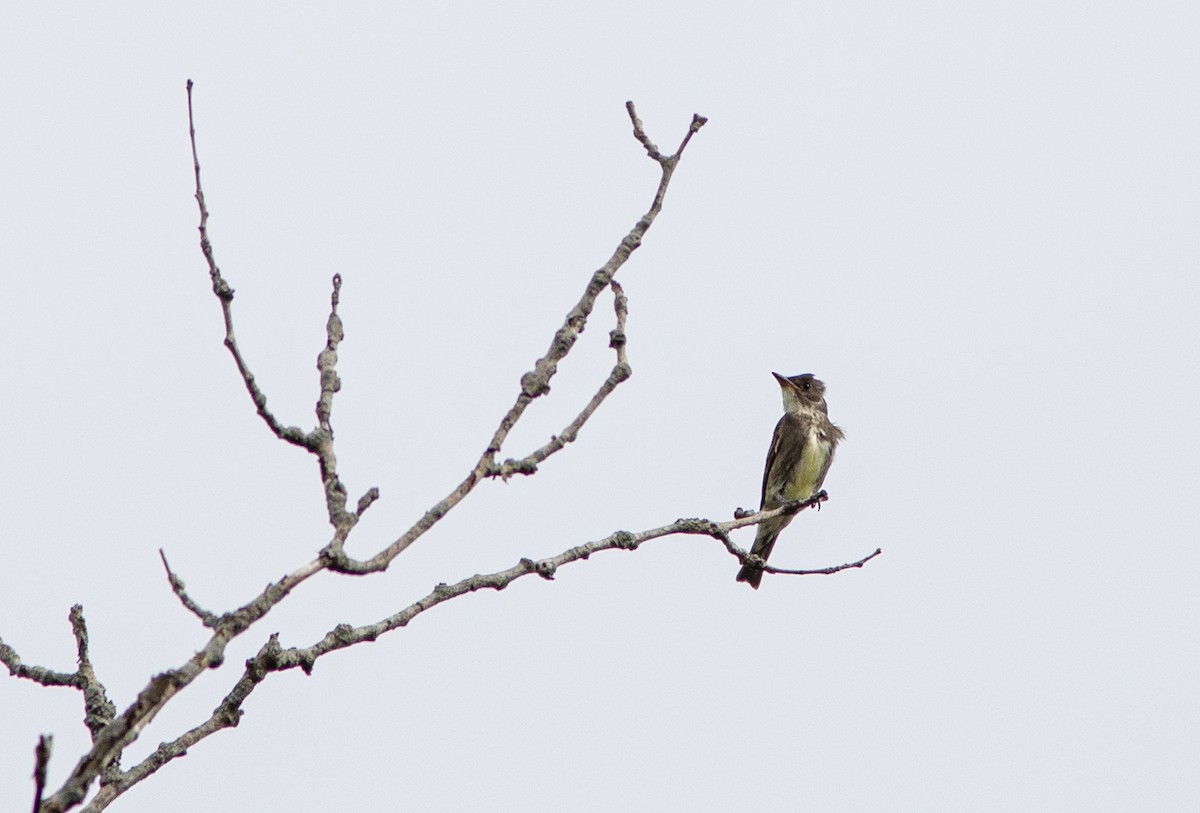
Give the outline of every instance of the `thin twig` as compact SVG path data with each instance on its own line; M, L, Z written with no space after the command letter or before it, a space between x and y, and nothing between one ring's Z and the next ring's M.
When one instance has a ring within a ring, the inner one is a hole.
M221 303L226 333L224 343L229 350L258 413L274 434L282 440L310 450L312 446L307 435L297 427L284 427L267 407L267 398L258 386L238 346L234 332L231 307L235 292L223 278L217 265L207 230L208 213L201 185L200 165L197 152L192 104L192 82L189 78L187 85L189 128L196 186L196 198L200 213L199 233L202 252L208 264L213 291Z
M650 158L661 162L664 158L657 148L649 139L644 130L643 125L640 119L637 115L632 101L626 101L626 108L634 128L633 132L636 139L642 144Z
M333 395L341 389L341 381L336 371L337 355L337 348L344 336L344 329L337 311L339 303L342 278L340 274L335 274L332 279L331 308L326 328L327 339L325 347L318 356L317 367L320 373L320 396L316 409L318 425L332 436L333 432L330 422Z
M212 629L216 628L220 620L217 615L201 607L187 594L184 582L171 570L164 551L159 548L160 557L166 571L171 589L186 609L198 618L204 626Z
M334 394L341 390L341 380L336 369L338 358L337 349L344 336L344 328L338 310L342 278L340 274L335 274L332 279L331 307L326 329L326 344L318 356L317 365L320 375L320 394L316 407L318 426L310 435L313 450L319 460L321 476L325 491L328 516L338 535L343 541L366 508L362 507L353 515L346 512L347 491L337 472L337 463L334 448L334 433L331 422Z
M35 783L35 794L32 809L33 813L39 813L46 784L48 764L51 754L53 739L53 735L40 735L38 743L35 749L35 768L33 776Z
M793 569L777 568L764 563L761 569L765 572L786 575L829 575L849 569L863 567L865 563L882 554L882 548L877 548L874 552L856 561L839 565L816 569Z
M12 676L29 680L44 686L57 686L80 687L79 673L70 673L60 672L43 667L24 664L16 651L0 638L0 662L6 666Z

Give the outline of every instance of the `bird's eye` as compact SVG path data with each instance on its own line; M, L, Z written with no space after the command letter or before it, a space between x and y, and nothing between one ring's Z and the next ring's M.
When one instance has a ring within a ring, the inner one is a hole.
M807 391L811 389L811 384L808 382L804 382L802 385L803 390Z

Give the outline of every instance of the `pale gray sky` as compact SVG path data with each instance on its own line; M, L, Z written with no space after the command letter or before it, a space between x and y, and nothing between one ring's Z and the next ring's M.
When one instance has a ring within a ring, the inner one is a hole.
M768 577L759 593L733 582L738 564L710 539L674 537L564 568L553 584L533 579L436 608L404 630L320 661L313 675L276 674L248 700L240 729L215 735L114 804L117 811L419 809L428 811L1021 810L1194 810L1200 803L1198 522L1200 241L1200 13L1192 3L742 3L726 7L610 2L590 10L556 3L339 6L228 3L8 8L0 22L0 259L4 269L5 455L0 493L0 635L30 663L73 669L68 607L84 604L98 674L122 708L154 673L182 663L205 638L169 592L156 551L163 547L199 602L225 611L311 557L328 539L317 469L307 456L272 439L255 415L223 347L220 315L197 243L183 83L195 79L197 126L217 257L233 287L240 343L280 419L310 428L331 274L343 274L342 392L334 406L342 474L355 497L374 484L383 492L352 540L360 555L387 544L466 473L586 280L650 203L658 171L631 136L622 103L633 98L653 141L673 149L695 111L711 118L684 155L659 221L619 276L630 298L629 353L634 372L570 447L533 478L486 484L382 576L313 579L156 720L126 755L126 766L206 717L271 631L286 645L309 645L335 624L377 621L443 582L552 554L599 536L755 506L767 442L781 406L770 371L818 373L847 440L827 481L829 505L799 517L780 539L773 564L817 568L885 550L862 571L810 578ZM27 805L36 735L56 735L51 781L63 779L86 743L78 693L44 688L0 676L0 800L14 811ZM521 455L560 429L611 367L607 297L579 347L504 451Z

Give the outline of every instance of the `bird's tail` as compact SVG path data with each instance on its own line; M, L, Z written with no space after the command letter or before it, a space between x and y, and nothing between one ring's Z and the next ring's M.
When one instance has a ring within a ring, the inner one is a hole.
M764 562L769 558L779 534L793 517L785 516L762 522L757 526L756 538L750 552L760 557ZM736 580L740 582L747 582L754 590L759 588L763 574L762 568L746 564L739 570Z

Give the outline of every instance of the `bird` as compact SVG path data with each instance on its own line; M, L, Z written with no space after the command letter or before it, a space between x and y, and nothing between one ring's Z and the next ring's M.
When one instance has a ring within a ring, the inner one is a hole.
M831 465L838 444L844 437L844 432L830 421L824 396L825 384L810 373L788 377L772 372L782 391L784 414L776 425L764 468L760 510L777 508L787 502L807 500L820 490ZM750 552L765 561L769 558L780 532L792 521L794 515L784 515L758 523L755 541ZM737 575L737 581L747 583L757 591L763 575L763 568L744 563Z

